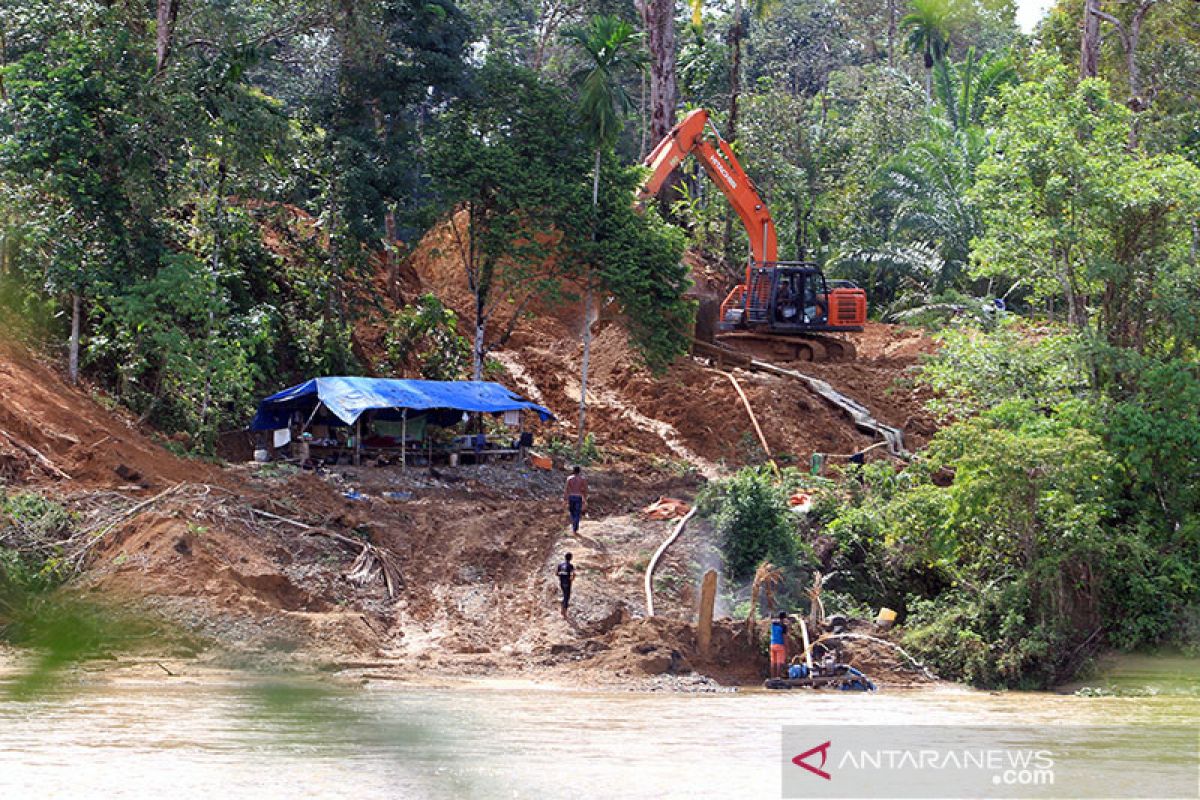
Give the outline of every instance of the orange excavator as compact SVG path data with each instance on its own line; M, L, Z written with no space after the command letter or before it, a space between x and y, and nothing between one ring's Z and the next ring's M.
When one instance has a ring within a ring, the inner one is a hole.
M743 283L735 287L723 300L714 329L717 343L765 361L810 361L853 359L856 350L850 340L826 334L862 331L867 313L865 292L847 281L827 282L821 270L812 263L778 261L776 229L770 213L749 176L744 171L727 142L720 136L705 109L696 109L684 117L653 150L644 162L653 171L639 194L642 202L658 193L666 179L685 158L695 151L708 175L718 185L742 221L750 241L750 252Z

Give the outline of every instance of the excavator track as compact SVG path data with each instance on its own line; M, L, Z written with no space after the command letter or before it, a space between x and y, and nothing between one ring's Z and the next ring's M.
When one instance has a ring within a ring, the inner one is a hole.
M784 336L776 334L762 334L749 331L733 331L716 334L715 339L717 346L740 353L750 358L772 363L783 364L794 362L838 362L855 360L858 351L851 341L831 335L808 333L801 335Z

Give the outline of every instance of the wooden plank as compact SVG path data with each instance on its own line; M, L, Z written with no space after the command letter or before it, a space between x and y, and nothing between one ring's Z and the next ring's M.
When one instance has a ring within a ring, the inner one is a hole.
M717 583L717 571L710 569L705 574L702 581L699 620L697 631L697 639L698 649L702 658L708 659L711 654L711 645L712 629Z

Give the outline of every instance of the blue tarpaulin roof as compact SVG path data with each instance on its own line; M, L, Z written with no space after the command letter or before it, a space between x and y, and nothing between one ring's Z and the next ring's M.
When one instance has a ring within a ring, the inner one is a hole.
M353 424L365 410L404 409L418 411L445 409L470 412L497 412L526 409L536 411L543 420L554 418L549 410L522 398L498 383L467 381L442 381L353 377L325 377L313 379L270 396L262 401L250 426L251 430L272 430L287 427L291 413L296 410L313 408L317 402L323 403L334 415L347 424Z

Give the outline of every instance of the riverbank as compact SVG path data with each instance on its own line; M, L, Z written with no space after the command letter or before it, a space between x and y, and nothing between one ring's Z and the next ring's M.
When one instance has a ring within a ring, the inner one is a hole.
M270 464L234 466L214 471L210 483L177 482L144 497L112 490L41 491L78 530L62 549L80 553L81 574L58 592L119 611L144 631L136 642L90 643L88 652L161 644L154 656L199 656L216 665L260 664L280 668L332 670L361 663L385 679L430 675L463 678L494 676L541 679L578 685L693 691L759 685L767 673L762 624L754 629L718 613L710 653L701 654L695 634L700 576L720 560L714 529L698 517L660 559L654 572L655 617L647 617L644 576L651 556L679 520L645 512L664 494L691 501L700 486L696 476L615 465L589 470L593 500L577 535L570 532L560 500L561 477L513 464L457 467L434 472L387 467L340 468L320 475ZM919 669L869 642L850 641L839 651L839 660L854 665L884 687L925 681ZM560 617L554 566L570 550L578 570L570 616ZM727 609L734 594L723 588L721 603Z

